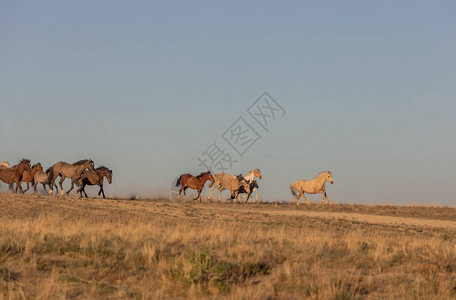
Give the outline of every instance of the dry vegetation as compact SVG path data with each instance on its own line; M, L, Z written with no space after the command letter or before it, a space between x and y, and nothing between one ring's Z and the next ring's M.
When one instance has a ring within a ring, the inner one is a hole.
M397 298L418 299L447 299L456 296L456 230L448 228L436 228L407 225L372 224L335 218L307 217L298 213L294 215L275 215L266 212L278 210L297 211L293 206L210 204L196 205L192 203L178 204L162 201L139 201L66 198L41 196L1 194L0 199L0 297L9 299L24 298L118 298L206 298L255 299L372 299ZM351 211L361 210L365 213L390 214L391 208L335 205L331 208L312 208L316 210ZM419 217L419 211L425 212L427 208L397 208L403 215ZM441 208L437 213L443 220L455 214L455 208Z

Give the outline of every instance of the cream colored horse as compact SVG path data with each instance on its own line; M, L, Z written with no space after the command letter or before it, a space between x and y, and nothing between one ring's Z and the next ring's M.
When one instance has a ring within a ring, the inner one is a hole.
M324 203L325 198L331 205L331 203L327 196L325 188L325 184L328 180L332 185L334 182L331 172L325 171L320 173L312 180L300 180L295 182L291 184L290 189L292 194L296 197L297 205L300 206L299 200L301 196L302 196L306 203L309 204L304 194L323 194L322 203Z
M218 173L213 176L215 180L210 184L211 190L208 200L210 200L214 189L218 187L217 191L219 195L218 201L221 201L221 191L228 189L231 191L231 199L236 199L238 195L239 186L243 186L245 190L249 193L250 191L250 185L241 177L224 173Z
M262 179L262 177L261 173L259 169L255 169L250 171L244 176L245 181L246 181L251 185L256 177L260 179ZM256 187L254 187L250 194L254 192L255 192L256 196L255 202L258 203L258 192ZM242 198L249 197L246 195L240 196L242 195L238 194L239 196L239 200L240 202L242 196Z

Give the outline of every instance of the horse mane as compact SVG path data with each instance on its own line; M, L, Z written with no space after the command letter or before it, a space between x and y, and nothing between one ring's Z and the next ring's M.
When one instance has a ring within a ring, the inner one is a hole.
M72 164L75 166L80 165L81 165L87 162L88 160L87 159L83 159L83 160L78 161Z
M330 171L329 170L327 171L323 171L319 172L317 176L318 176L325 173L330 173L328 174L332 175Z
M52 167L49 167L45 172L45 173L49 173L50 172Z
M99 171L106 171L112 173L112 172L113 171L108 168L102 165L98 167L94 170Z
M19 163L19 164L24 163L30 163L30 159L26 159L24 158L20 160Z
M208 172L203 172L197 176L194 177L200 178Z
M37 165L41 163L39 162L35 164L31 167L33 168L37 166Z

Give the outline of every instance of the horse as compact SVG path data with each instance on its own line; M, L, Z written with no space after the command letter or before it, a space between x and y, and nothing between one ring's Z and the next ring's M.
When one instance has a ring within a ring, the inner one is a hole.
M23 177L23 173L26 171L31 172L30 161L29 159L22 159L19 163L19 164L10 168L6 168L4 167L0 168L0 180L4 182L9 184L16 183L16 187L15 192L17 193L20 187L21 193L25 193L24 192L20 184L21 181Z
M52 187L49 178L51 168L47 168L46 172L41 171L37 171L34 175L33 179L32 180L32 184L34 188L34 192L36 193L37 191L37 187L38 183L41 183L43 186L43 188L47 194L46 185L49 185L51 190L52 190ZM56 193L58 194L58 187L54 182L54 185L56 189Z
M98 185L100 188L98 195L102 194L103 198L106 198L104 193L103 186L103 180L105 176L109 184L113 183L112 182L112 170L109 169L103 166L97 167L95 171L91 171L85 170L82 174L80 178L76 182L76 184L81 187L75 192L80 194L81 199L82 198L82 192L84 192L86 198L89 198L84 189L86 185Z
M214 189L218 187L217 191L219 195L218 201L221 202L221 191L228 189L231 191L231 200L236 199L238 190L240 186L243 186L246 191L250 192L250 186L248 182L244 178L241 174L236 176L237 175L232 175L224 173L218 173L214 175L214 181L210 184L211 190L208 200L210 200Z
M256 177L260 179L262 179L262 177L261 173L259 169L256 169L249 171L244 178L249 184L252 184L255 178ZM253 190L255 191L256 197L255 201L258 203L258 194L257 187L258 189L258 185L257 183ZM249 193L249 197L251 195L252 191ZM248 202L248 197L247 200Z
M301 196L302 196L306 203L309 204L304 194L304 193L311 194L324 194L321 201L323 205L325 198L331 206L331 201L328 199L325 188L325 184L328 180L332 185L334 182L332 175L330 171L322 171L312 180L300 180L295 182L290 185L290 189L293 196L296 197L297 205L298 206L300 205L299 200Z
M27 171L28 170L24 171L23 176L20 183L22 186L22 182L25 182L27 186L27 188L24 192L24 193L28 191L30 187L29 186L30 182L32 182L32 187L33 185L33 179L36 172L41 171L42 173L43 169L42 166L39 162L31 167L31 172Z
M0 162L0 168L10 168L9 162L5 161L4 162ZM11 191L12 189L11 184L10 183L9 188Z
M254 190L255 190L259 187L256 181L254 179L251 184L250 182L250 192L245 189L243 185L240 186L237 192L238 196L238 200L239 202L241 201L241 197L245 197L247 198L245 203L248 203L248 201L253 191ZM239 194L247 194L247 196L242 196Z
M185 192L187 188L189 188L194 189L198 191L198 196L193 200L195 200L199 199L199 203L201 203L201 192L204 187L204 185L208 180L212 182L213 183L214 182L214 178L209 170L208 172L204 172L197 176L194 176L190 174L184 174L180 175L176 183L176 187L180 185L181 185L181 187L177 199L179 199L182 191L184 192L184 196L183 197L182 202L184 202L186 196Z
M80 178L82 173L86 168L94 172L94 162L90 159L84 159L86 160L81 160L71 164L66 163L61 161L53 165L50 170L50 181L49 181L51 188L49 194L53 193L52 187L54 184L55 180L59 175L61 178L59 183L61 190L61 195L64 196L63 183L66 178L71 178L71 188L65 193L68 195L74 187L75 181Z

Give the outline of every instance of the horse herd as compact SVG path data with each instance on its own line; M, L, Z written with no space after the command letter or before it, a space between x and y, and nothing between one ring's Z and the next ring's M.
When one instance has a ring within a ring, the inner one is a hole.
M103 181L105 177L111 185L112 181L112 171L106 167L102 166L95 169L93 161L90 159L81 160L71 164L64 162L59 162L50 167L45 172L40 162L32 166L30 159L22 159L17 165L10 167L9 162L4 162L0 163L0 180L8 184L12 191L15 183L16 185L15 192L25 193L29 190L31 182L35 192L37 191L37 186L40 182L47 193L46 184L50 187L49 194L53 194L53 187L56 187L56 193L58 193L58 188L55 182L57 177L61 177L59 183L61 190L61 194L64 195L63 182L68 177L71 181L71 188L65 193L68 195L74 187L75 183L79 187L76 193L80 193L81 198L83 193L88 197L85 191L86 185L98 185L100 188L98 195L102 194L103 198L105 198L103 187ZM22 183L26 184L27 188L24 192L22 188Z
M255 202L258 202L258 184L255 178L263 179L259 169L255 169L248 172L246 176L238 175L232 175L224 173L219 173L212 175L210 171L204 172L197 176L189 174L183 174L179 176L175 186L180 186L179 194L176 199L179 199L183 191L183 197L182 201L184 201L186 196L185 191L189 188L197 190L198 194L194 200L198 200L201 204L201 193L206 182L210 181L211 192L207 200L210 200L216 187L219 195L219 202L221 199L221 191L227 189L231 191L231 201L241 202L241 194L246 194L246 203L247 203L252 193L255 192L256 196ZM300 180L293 182L290 186L291 193L296 199L297 205L300 206L299 199L302 197L306 204L310 204L306 198L304 194L323 194L321 202L324 203L325 198L330 205L331 203L327 196L325 186L326 182L334 183L331 172L329 171L322 171L312 180Z
M66 192L67 196L73 189L75 184L79 187L76 192L82 197L82 192L88 197L84 189L88 185L99 185L98 197L101 193L104 199L105 197L103 186L104 177L111 185L112 181L112 171L106 167L102 166L95 169L93 161L90 159L81 160L71 164L62 161L58 162L44 171L40 162L32 166L29 159L22 159L17 165L10 167L9 162L4 162L0 163L0 180L8 184L12 191L15 183L15 192L25 193L29 190L31 182L35 192L37 191L37 186L40 182L47 193L46 184L50 187L49 194L53 194L54 186L58 195L58 187L54 181L60 176L59 184L61 189L61 194L64 196L63 183L67 177L71 180L71 188ZM255 178L262 179L261 173L259 169L255 169L248 172L245 176L240 175L232 175L224 173L219 173L212 175L210 171L204 172L197 176L189 174L183 174L179 176L176 185L181 187L177 199L181 197L183 191L183 201L185 200L187 188L197 190L198 194L194 200L198 200L201 204L201 193L206 182L210 181L211 192L208 198L210 200L213 192L216 188L219 195L218 201L221 201L221 191L226 189L231 191L231 201L241 201L241 194L249 200L253 192L255 192L255 202L258 202L258 190L259 186ZM290 187L291 193L296 199L298 206L300 197L308 204L305 194L322 194L322 204L326 200L331 204L326 193L325 182L334 183L331 172L327 171L322 171L312 180L300 180L292 183ZM26 184L27 188L24 192L22 188L22 183Z

